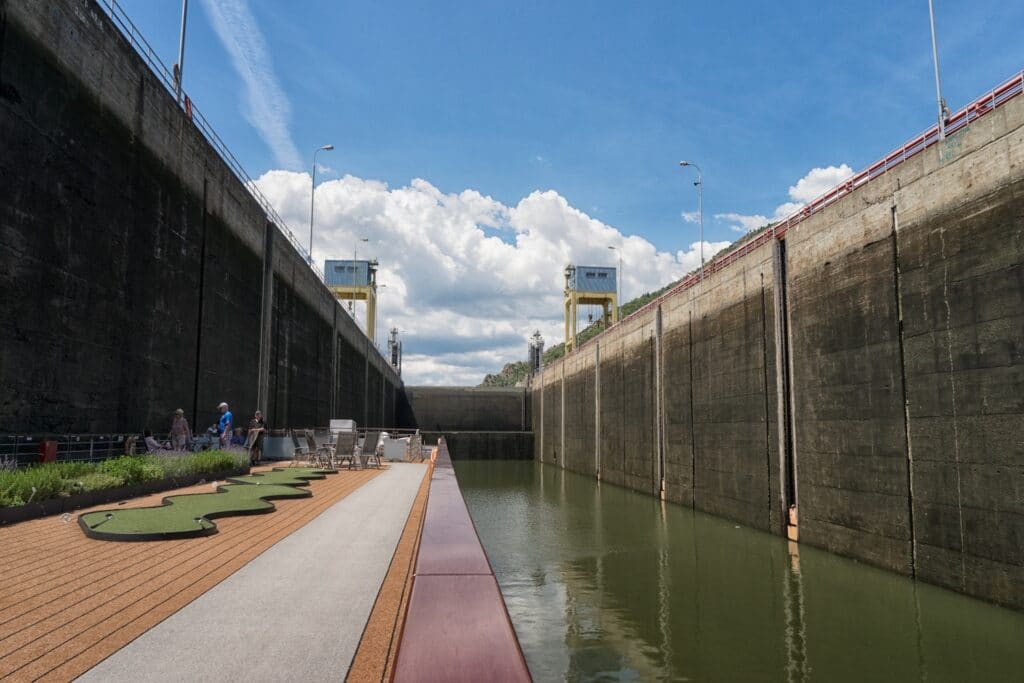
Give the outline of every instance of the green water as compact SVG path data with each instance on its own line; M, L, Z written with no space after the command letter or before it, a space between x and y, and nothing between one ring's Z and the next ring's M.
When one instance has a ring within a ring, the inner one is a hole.
M537 681L658 681L1024 681L1024 614L993 606L800 545L798 558L791 557L785 540L610 485L533 462L456 462L459 483L497 577L532 674Z

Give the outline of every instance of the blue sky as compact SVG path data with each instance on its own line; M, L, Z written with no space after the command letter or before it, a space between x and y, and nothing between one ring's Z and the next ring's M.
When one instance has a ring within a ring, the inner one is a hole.
M437 250L439 267L461 274L472 266L458 259L505 259L484 238L496 236L546 270L533 292L556 297L533 309L508 312L497 303L516 283L476 288L484 299L490 291L501 316L444 303L452 290L439 289L432 303L421 298L418 312L437 310L478 322L465 328L469 340L490 324L494 343L459 371L423 371L423 381L467 381L472 373L526 353L507 339L525 338L536 327L557 335L560 259L604 259L608 243L624 247L626 299L692 268L698 226L681 215L697 209L692 173L677 167L680 158L694 159L704 170L706 234L712 249L779 210L780 205L822 191L850 170L859 170L935 121L935 105L927 1L835 3L811 2L448 2L191 0L184 87L254 177L276 169L307 174L313 149L330 142L337 149L323 156L323 229L313 249L318 258L350 253L349 244L371 225L382 259L400 231L390 217L435 194L451 213L435 216L427 201L420 212L403 214L411 231L454 232ZM1024 2L936 0L944 95L953 111L1024 66ZM167 64L176 59L180 5L174 0L120 0ZM283 204L278 210L297 228L308 220L308 176L279 174L260 186ZM409 351L419 333L424 353L437 354L442 342L410 322L411 265L399 274L395 265L389 317L410 329ZM452 342L451 361L469 357L464 344ZM549 228L530 237L531 226L547 222ZM754 217L744 225L725 214ZM648 269L654 257L670 260Z
M716 2L312 2L290 3L251 0L249 7L265 37L275 73L292 107L290 129L305 165L312 150L328 141L337 147L323 162L340 172L401 184L422 176L446 192L474 188L508 204L536 189L555 189L578 208L625 231L644 235L662 249L678 248L681 232L695 228L680 221L679 212L696 208L694 193L675 163L690 156L704 167L706 213L768 214L785 199L786 188L813 167L845 163L858 170L933 121L934 103L926 2L786 3ZM953 110L1024 65L1024 4L991 1L936 2L945 96ZM191 0L185 87L253 175L281 165L237 109L243 90L200 0ZM173 1L132 0L121 3L169 64L175 60L179 6ZM714 218L707 223L709 237L728 239L730 230Z

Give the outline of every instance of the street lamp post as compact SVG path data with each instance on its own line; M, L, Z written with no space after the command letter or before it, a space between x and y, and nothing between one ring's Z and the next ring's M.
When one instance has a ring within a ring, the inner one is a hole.
M314 215L315 199L315 190L316 160L317 154L321 151L332 151L335 147L331 144L326 144L314 151L311 178L311 199L310 222L309 257L309 262L312 267L313 261L312 249L313 243Z
M617 306L616 317L621 320L622 292L622 257L621 250L615 246L608 246L608 249L615 251L618 257L617 284Z
M703 216L703 191L702 172L699 166L693 162L683 161L679 162L680 167L685 167L690 166L697 170L697 179L694 183L698 190L699 214L700 238L700 280L703 281L704 277L704 261Z
M180 33L178 59L173 72L176 99L180 107L182 103L182 90L183 64L185 43L188 0L182 0L182 9L180 27Z
M359 242L368 242L368 238L364 237L359 237L354 244L354 256L352 266L352 284L353 288L352 293L353 298L349 298L349 311L354 317L354 301L356 282L356 278L358 254L358 246Z
M379 335L375 329L374 343L377 348L381 349L379 341ZM380 283L376 286L378 290L383 289L388 287L387 283Z
M938 110L938 132L940 141L945 139L945 133L946 105L941 93L940 78L934 15L933 1L929 0L929 11L935 82Z

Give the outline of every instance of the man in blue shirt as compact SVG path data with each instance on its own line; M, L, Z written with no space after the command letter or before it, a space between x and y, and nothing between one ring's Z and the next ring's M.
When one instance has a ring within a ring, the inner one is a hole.
M230 443L232 431L232 425L233 417L226 402L221 402L218 407L221 414L217 424L217 430L219 437L221 448L226 448Z

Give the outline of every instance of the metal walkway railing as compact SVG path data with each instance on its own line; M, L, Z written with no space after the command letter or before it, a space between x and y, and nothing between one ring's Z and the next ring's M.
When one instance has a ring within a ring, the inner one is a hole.
M855 175L807 204L786 218L776 222L759 234L734 248L723 256L705 264L704 277L720 271L754 250L784 235L787 230L871 181L939 142L939 128L938 123L905 143ZM1024 92L1024 69L1014 76L975 100L949 117L945 124L945 132L947 137L968 126ZM699 270L689 274L674 287L620 320L610 330L656 307L668 298L699 284L701 277ZM579 346L581 348L602 335L598 335Z
M190 98L184 93L184 113L200 131L208 142L217 152L225 163L263 209L268 219L278 227L322 281L324 277L322 271L312 260L309 253L298 241L293 231L276 211L271 203L258 188L254 181L217 133L211 124L195 106ZM175 85L172 71L164 64L155 51L116 0L98 0L124 37L148 65L172 97L176 97Z

